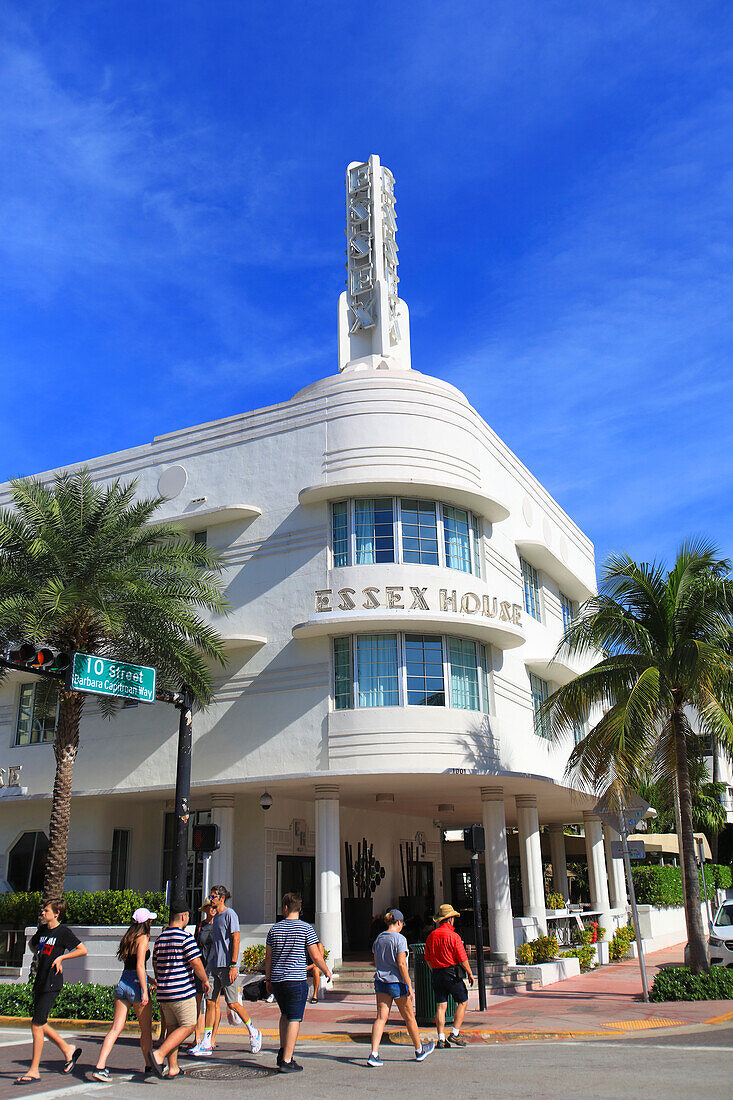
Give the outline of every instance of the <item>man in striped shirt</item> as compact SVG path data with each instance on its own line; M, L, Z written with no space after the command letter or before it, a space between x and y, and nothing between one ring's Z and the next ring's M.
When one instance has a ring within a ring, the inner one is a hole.
M282 898L284 918L269 929L266 941L266 976L268 993L273 993L281 1011L279 1027L280 1046L276 1059L280 1073L299 1072L303 1067L294 1061L293 1054L308 995L307 967L308 959L330 980L332 975L320 949L318 937L313 927L300 919L302 900L299 894L289 893Z
M155 944L153 952L153 964L157 985L157 995L163 1019L167 1027L167 1038L151 1056L153 1069L159 1077L175 1078L180 1072L177 1059L179 1046L194 1032L197 1017L196 994L194 975L198 977L206 994L210 991L209 981L201 959L201 953L193 936L186 931L190 913L171 911L169 925L162 931ZM167 1073L164 1064L166 1057L168 1061Z

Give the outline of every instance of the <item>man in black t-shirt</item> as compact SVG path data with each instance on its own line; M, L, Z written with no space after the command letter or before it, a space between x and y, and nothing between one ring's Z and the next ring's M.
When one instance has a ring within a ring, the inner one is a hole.
M79 940L72 930L59 922L65 914L66 905L62 900L54 900L47 903L41 911L41 923L29 944L38 957L33 998L33 1013L31 1025L33 1044L32 1062L27 1073L16 1080L16 1084L27 1084L40 1078L39 1069L44 1038L50 1039L61 1051L65 1059L64 1072L70 1074L82 1050L66 1043L61 1037L46 1021L63 985L63 961L87 955L87 949Z

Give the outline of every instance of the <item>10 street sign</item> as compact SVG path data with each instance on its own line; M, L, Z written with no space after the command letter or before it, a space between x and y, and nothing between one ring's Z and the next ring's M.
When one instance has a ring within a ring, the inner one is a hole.
M68 683L69 689L78 691L145 703L154 703L156 694L156 668L136 665L77 652L73 656Z

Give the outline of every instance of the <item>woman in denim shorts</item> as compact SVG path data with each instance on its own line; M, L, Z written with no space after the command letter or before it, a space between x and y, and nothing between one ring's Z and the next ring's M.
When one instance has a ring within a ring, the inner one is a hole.
M384 918L386 929L377 936L373 946L376 968L374 984L377 1004L377 1015L372 1028L371 1051L367 1064L374 1069L384 1065L379 1057L379 1047L393 1001L396 1003L414 1047L416 1060L421 1061L434 1051L434 1043L421 1043L412 1001L414 994L407 964L408 944L402 932L405 918L400 910L393 909L386 913Z
M123 972L114 992L114 1010L112 1027L104 1038L97 1065L91 1076L96 1080L104 1082L112 1079L106 1066L106 1062L113 1047L125 1024L131 1005L140 1025L140 1043L145 1063L145 1073L151 1072L150 1055L152 1048L152 1010L149 998L146 964L150 954L149 948L151 923L158 915L142 906L134 912L131 924L120 942L117 955L123 966Z

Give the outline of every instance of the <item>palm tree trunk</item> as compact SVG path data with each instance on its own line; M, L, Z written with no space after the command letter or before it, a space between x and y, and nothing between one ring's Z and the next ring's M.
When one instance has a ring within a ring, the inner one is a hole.
M712 734L712 752L713 756L712 771L712 782L716 783L720 780L719 772L718 749L718 741L716 736ZM719 832L713 831L710 837L712 849L712 855L713 863L717 864L719 857Z
M54 751L56 762L56 771L54 783L49 831L49 845L47 855L43 891L43 901L58 899L62 897L66 870L68 841L70 822L73 767L79 745L79 728L84 699L82 694L62 689L58 724L54 741Z
M686 743L684 714L681 707L674 706L671 717L675 740L675 746L682 840L681 858L684 864L685 880L684 900L690 963L692 973L700 973L709 970L701 912L700 884L695 854L692 818L692 803Z

